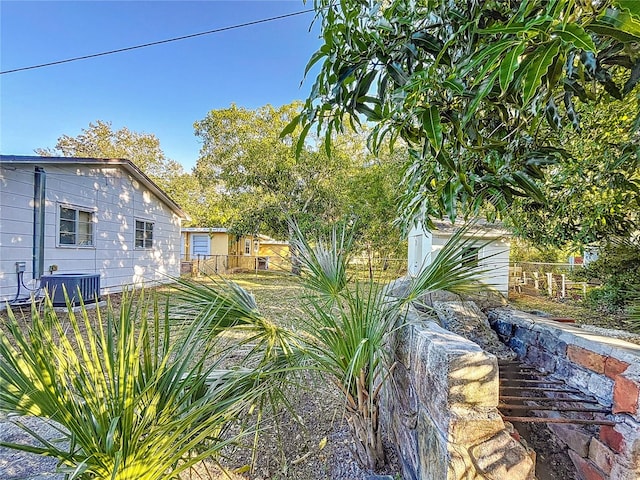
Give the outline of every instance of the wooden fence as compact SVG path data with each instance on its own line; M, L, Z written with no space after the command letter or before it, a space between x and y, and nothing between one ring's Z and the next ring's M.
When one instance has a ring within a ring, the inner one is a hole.
M584 267L580 264L524 262L510 263L509 274L509 288L517 292L533 295L546 295L550 297L564 298L573 297L584 297L589 287L595 286L578 279L576 274Z

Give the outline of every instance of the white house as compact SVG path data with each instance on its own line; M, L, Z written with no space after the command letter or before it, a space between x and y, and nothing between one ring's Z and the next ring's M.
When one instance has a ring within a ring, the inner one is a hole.
M466 238L471 239L471 243L463 255L466 261L477 263L478 267L484 270L489 270L485 277L485 281L505 296L508 296L509 273L510 233L499 225L478 222L466 235ZM462 227L462 223L434 222L436 229L432 231L425 230L420 223L409 231L408 254L408 269L410 275L416 275L424 266L429 265L444 245L458 229Z
M28 296L28 288L36 288L42 275L99 274L101 293L116 292L129 285L168 282L167 275L178 276L180 272L180 235L181 221L188 218L178 205L130 161L122 159L107 159L0 155L0 301L13 300L18 292L18 283L22 275L21 296Z

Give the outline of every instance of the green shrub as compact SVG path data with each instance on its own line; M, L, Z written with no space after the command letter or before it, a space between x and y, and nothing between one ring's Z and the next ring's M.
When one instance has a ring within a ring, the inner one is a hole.
M94 322L83 305L79 319L69 306L68 321L60 317L47 297L41 312L33 306L30 326L21 325L10 309L6 330L0 329L0 410L45 418L62 425L60 431L66 442L47 442L28 430L41 444L36 447L5 442L0 445L58 458L62 470L79 479L150 480L173 478L199 461L217 455L223 447L237 440L241 434L227 435L227 429L267 391L267 376L261 368L221 370L215 354L218 345L209 324L197 318L172 330L167 307L162 312L156 303L124 293L119 310L109 305L104 314L98 309Z
M601 283L601 287L592 289L588 292L586 300L592 308L609 313L621 312L633 302L634 294L640 286L640 245L636 242L629 240L622 240L608 243L600 249L598 259L589 263L580 274L587 281L597 281Z

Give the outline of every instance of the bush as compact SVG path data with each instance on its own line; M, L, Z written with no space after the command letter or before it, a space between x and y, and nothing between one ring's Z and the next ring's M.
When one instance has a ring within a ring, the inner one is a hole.
M598 259L588 264L581 274L585 280L591 282L598 281L602 283L601 287L593 289L588 292L586 300L592 308L610 313L622 312L629 306L634 303L635 292L640 288L640 245L632 240L623 240L607 244L600 249Z

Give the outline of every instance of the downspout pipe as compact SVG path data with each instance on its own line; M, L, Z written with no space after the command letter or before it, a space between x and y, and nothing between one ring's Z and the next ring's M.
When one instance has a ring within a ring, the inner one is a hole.
M33 279L39 279L43 273L44 269L44 249L45 241L44 232L45 218L46 196L46 171L41 167L35 166L34 182L33 239L32 262L32 272Z

